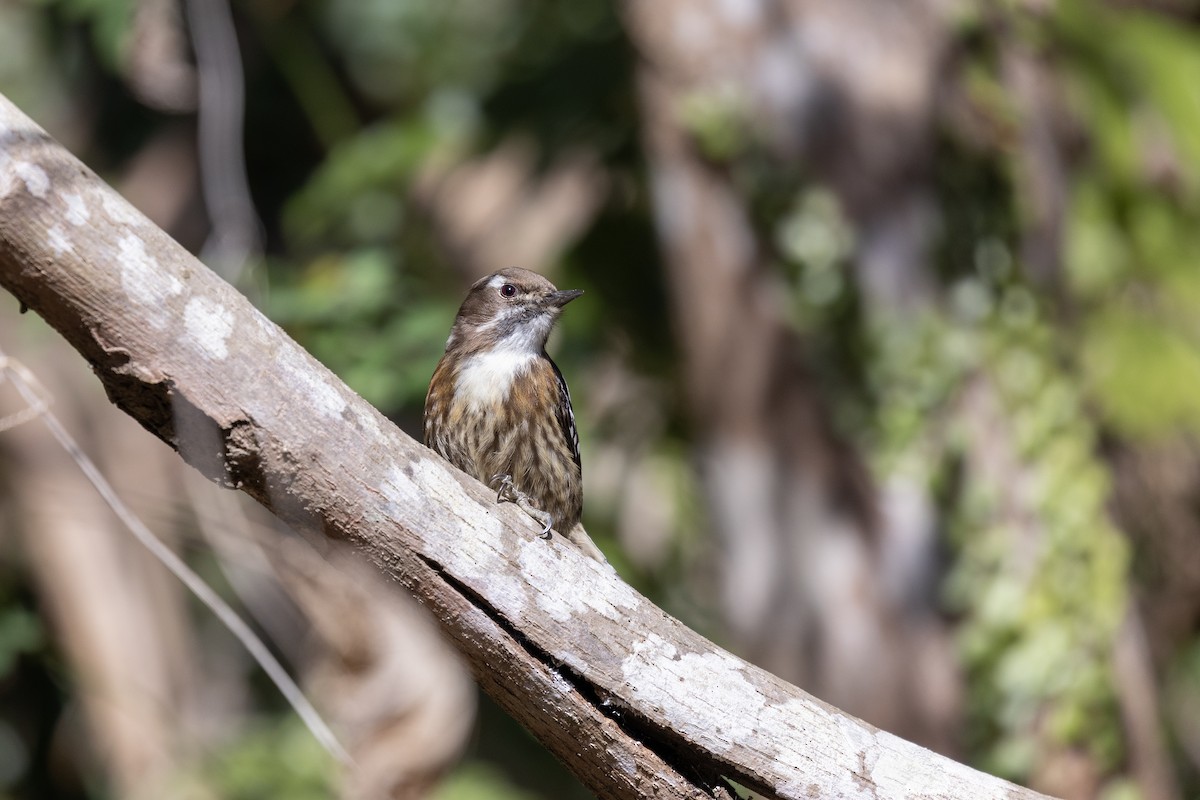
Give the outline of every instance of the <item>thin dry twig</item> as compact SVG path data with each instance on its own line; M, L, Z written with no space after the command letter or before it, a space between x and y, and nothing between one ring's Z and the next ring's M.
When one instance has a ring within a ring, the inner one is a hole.
M261 247L260 224L250 192L242 142L245 94L242 63L230 7L224 0L186 0L187 17L191 29L199 82L199 152L203 195L211 226L211 232L200 256L231 283L236 283L249 260L257 255Z

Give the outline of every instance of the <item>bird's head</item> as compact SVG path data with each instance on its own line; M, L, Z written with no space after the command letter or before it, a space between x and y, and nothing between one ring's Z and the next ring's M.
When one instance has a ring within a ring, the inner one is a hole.
M473 284L459 310L447 344L447 349L460 348L470 352L486 349L505 349L520 353L540 353L555 322L566 304L584 293L580 290L559 290L546 278L532 271L514 267L504 269L483 278Z

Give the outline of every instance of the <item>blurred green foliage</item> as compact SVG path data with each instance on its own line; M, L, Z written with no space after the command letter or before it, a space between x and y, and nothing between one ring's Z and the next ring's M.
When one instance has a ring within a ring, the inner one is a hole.
M1107 517L1108 471L1097 451L1096 432L1072 377L1059 366L1058 342L1026 288L989 282L982 274L958 284L949 316L926 316L923 326L885 327L879 332L877 356L871 363L870 384L880 406L874 425L878 471L884 474L903 473L926 481L941 500L956 556L945 587L947 609L962 616L958 640L971 688L968 700L968 744L985 770L1019 780L1028 779L1039 757L1039 733L1065 745L1084 746L1107 770L1119 767L1122 749L1110 663L1112 644L1127 604L1128 545Z
M125 55L136 3L132 0L41 0L38 4L47 6L61 15L65 21L84 24L90 34L96 53L105 67L114 70L119 67Z
M1113 639L1133 596L1130 544L1109 518L1112 477L1101 442L1108 437L1135 444L1200 434L1200 36L1193 11L1171 15L1090 0L1062 0L1048 4L964 4L956 21L956 50L948 78L992 134L976 141L944 122L938 132L931 188L941 228L930 268L936 305L904 319L871 319L862 307L851 268L857 233L833 191L763 157L740 97L716 93L684 97L679 110L702 155L735 178L775 259L790 322L801 336L839 424L882 476L904 473L924 482L937 501L951 552L940 609L954 621L967 681L967 749L973 764L1026 781L1046 743L1085 750L1109 774L1108 797L1133 796L1110 664ZM584 413L606 386L588 384L588 367L615 353L644 385L635 399L654 407L641 417L623 410L578 414L586 452L633 438L652 475L678 500L673 555L645 573L624 562L621 573L693 622L703 619L707 575L693 565L702 513L687 443L638 133L633 54L612 4L601 0L305 0L295 3L235 1L249 73L249 168L269 239L260 299L266 311L366 398L413 430L463 288L429 218L413 200L414 187L429 167L489 152L515 136L535 142L540 170L574 147L594 150L610 185L603 208L554 266L559 283L589 292L564 318L555 353ZM18 102L52 110L87 90L102 92L107 108L134 105L117 80L133 4L128 0L46 0L40 3L0 3L0 89ZM1015 44L1031 52L1057 85L1070 126L1061 285L1028 278L1021 245L1034 223L1019 142L1025 119L1003 71L1001 51ZM215 754L202 775L229 797L327 797L331 768L298 724L270 719ZM528 796L508 772L470 762L439 791L442 799ZM114 162L160 120L114 112L101 118L93 147ZM40 633L18 606L0 607L0 675L16 654L37 650ZM982 466L974 391L994 402L1007 484ZM1194 641L1172 660L1170 684L1182 697L1200 697L1200 651ZM619 524L613 504L588 503L588 528L605 543ZM522 736L492 720L488 739ZM93 61L110 71L105 82L88 73ZM569 780L543 779L565 797Z
M967 744L973 761L998 774L1027 782L1050 744L1086 751L1112 777L1128 767L1111 661L1113 644L1130 602L1131 545L1110 519L1112 479L1100 439L1112 435L1132 444L1200 433L1200 247L1196 183L1200 162L1200 90L1192 78L1200 65L1200 32L1191 25L1140 10L1069 0L1040 15L1013 9L1007 25L985 25L992 13L962 18L967 56L959 67L969 100L1002 134L988 143L943 140L936 167L943 224L936 265L943 303L913 318L868 319L854 301L855 286L845 279L854 241L833 199L818 188L804 188L776 222L776 243L786 260L797 327L806 332L825 385L834 389L841 426L868 447L878 475L903 474L926 482L941 505L954 556L944 589L946 610L958 619L958 638L969 684ZM1021 38L1056 78L1086 145L1069 164L1063 287L1046 286L1028 278L1018 252L1032 220L1021 193L1022 152L1014 145L1023 121L996 56L999 34ZM985 433L977 416L980 392L995 404L997 430ZM1114 776L1105 796L1137 796L1133 784ZM986 448L1006 463L992 471L978 461Z
M513 785L501 770L479 763L469 763L451 774L437 789L432 796L432 800L535 800L539 795L522 790Z
M1200 209L1200 96L1191 77L1200 67L1200 32L1145 12L1100 10L1082 2L1063 4L1057 30L1070 57L1068 73L1074 102L1094 145L1092 169L1076 183L1067 230L1066 267L1073 291L1088 312L1082 339L1084 372L1107 424L1132 437L1153 437L1200 430L1200 408L1193 388L1200 377L1200 328L1195 311L1200 301L1200 233L1194 224Z
M324 363L332 365L350 385L371 403L386 410L421 407L429 379L440 355L457 305L448 298L430 302L428 293L415 290L413 280L397 269L394 260L384 249L362 248L339 254L329 253L305 265L295 281L281 282L272 289L266 307L270 315L301 340Z
M224 800L255 800L278 797L293 800L324 800L336 795L337 766L301 722L291 714L276 718L265 718L249 724L245 730L208 755L197 772L177 775L168 790L169 796L183 800L208 800L215 797Z
M40 619L33 613L15 604L0 606L0 680L4 679L12 670L18 657L23 654L33 653L43 646L44 634Z

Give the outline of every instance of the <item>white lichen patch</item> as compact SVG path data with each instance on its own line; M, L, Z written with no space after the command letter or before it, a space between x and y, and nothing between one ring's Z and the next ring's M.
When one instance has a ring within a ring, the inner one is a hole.
M278 325L271 320L260 310L255 306L251 312L251 319L255 324L258 329L259 334L265 339L270 340L276 340L281 338L281 330Z
M15 159L8 153L0 151L0 199L4 198L16 191L23 185L26 191L36 197L42 198L49 188L49 178L41 167L26 161Z
M331 382L321 369L315 369L304 356L304 351L292 342L285 342L279 351L278 356L281 369L293 380L290 388L301 393L310 400L317 411L330 418L340 418L348 403L339 388Z
M660 711L669 727L686 732L703 746L717 752L723 752L744 741L755 732L756 721L765 705L765 698L759 690L745 678L745 663L725 651L680 654L674 645L652 632L646 640L634 645L633 651L621 664L623 678L632 696L640 702Z
M440 462L431 454L429 458L417 459L402 467L394 465L380 490L388 504L388 511L395 518L411 523L424 516L424 507L431 503L450 508L475 506L476 502L450 472L448 466ZM461 520L457 520L451 531L442 526L424 525L417 532L424 537L431 550L444 549L448 551L446 557L460 559L458 553L471 550L468 539L479 538L463 535ZM485 535L499 537L504 531L503 525L496 518L489 518L485 523ZM476 566L467 568L466 575L473 575L494 565L477 563L477 559L468 559Z
M933 754L919 746L883 731L878 731L848 715L814 701L794 697L783 703L766 705L757 715L756 727L760 734L768 731L769 737L758 741L772 746L763 753L782 770L783 776L775 788L780 797L808 797L810 787L820 785L823 796L854 798L958 797L1007 798L1010 785L999 779L978 772L967 766Z
M1009 796L1009 786L997 777L984 775L964 764L934 756L922 747L884 731L873 733L874 748L867 753L866 764L879 796L963 796L969 791L979 797L1005 798Z
M206 354L215 359L224 360L228 355L228 342L234 328L234 316L231 311L206 297L193 297L186 305L184 315L185 328L191 342Z
M410 463L404 467L392 465L379 490L386 503L385 509L389 516L403 523L411 523L420 513L421 506L428 502L465 502L469 499L460 487L449 487L446 481L445 470L430 459L424 459ZM427 540L429 545L452 545L451 536L443 533L435 526L429 525L415 531Z
M563 557L563 549L575 546L567 543L562 548L553 546L537 537L521 543L518 556L523 571L534 574L556 574L563 579L539 586L535 596L538 606L558 622L565 622L575 615L595 613L615 622L625 618L640 604L640 595L625 582L609 580L605 566L585 556L569 560Z
M76 192L62 192L60 196L63 202L65 210L65 219L72 225L76 227L84 225L89 222L91 215L87 205L82 195Z
M175 277L161 268L157 261L147 252L144 241L134 234L125 234L118 243L119 252L117 258L120 265L122 287L131 301L142 307L146 318L152 327L162 330L169 322L167 301L183 292L183 284Z
M781 705L768 704L761 715L762 729L771 732L780 749L774 755L775 762L791 774L786 776L777 788L781 797L807 797L809 787L815 784L820 785L828 782L828 777L815 774L812 766L814 762L811 743L832 725L832 721L822 707L814 703L806 703L798 699L792 699ZM838 772L848 781L851 773L848 769ZM854 796L855 787L849 795L843 791L832 796Z
M24 183L27 191L36 198L44 198L50 187L50 180L44 169L34 163L23 161L17 161L12 166L13 171Z
M499 572L476 577L477 587L486 602L505 618L518 621L527 611L529 599L529 587L523 582L511 576Z
M871 797L869 776L862 775L862 762L858 755L873 748L875 741L873 731L847 715L829 711L817 702L793 698L781 704L768 704L759 712L756 727L760 733L768 732L770 736L759 742L773 746L766 754L785 774L777 788L781 797L808 797L811 785L821 785L829 796L849 798ZM821 743L819 758L814 758L813 742Z
M409 526L421 538L427 555L440 563L456 578L470 583L488 603L507 618L518 619L527 611L530 601L530 588L526 583L506 572L499 543L512 534L497 517L489 516L478 522L455 519L448 524L430 524L425 509L430 503L444 508L473 507L478 505L444 463L431 458L414 460L405 467L394 466L380 489L393 517Z
M374 413L366 412L361 414L357 414L355 418L364 435L373 441L379 441L383 436L383 432L380 426L379 421Z
M875 733L853 718L843 713L828 714L828 717L836 727L847 750L853 752L862 752L873 748L876 743Z
M661 714L665 724L683 732L712 752L726 752L737 747L754 747L759 758L776 766L777 783L773 787L780 798L808 798L810 786L819 785L823 796L853 798L870 797L879 780L873 771L882 763L879 737L873 730L849 716L829 710L817 702L791 697L783 703L772 703L748 673L755 669L723 650L681 654L675 645L652 633L622 662L622 675L632 696L651 713ZM901 791L878 796L899 797L916 796L922 793Z
M101 206L107 216L115 223L119 225L126 225L132 227L140 226L145 219L135 208L114 191L105 188L98 192Z
M63 228L59 225L53 225L47 232L47 240L55 256L62 256L64 253L73 251L74 247L68 238Z

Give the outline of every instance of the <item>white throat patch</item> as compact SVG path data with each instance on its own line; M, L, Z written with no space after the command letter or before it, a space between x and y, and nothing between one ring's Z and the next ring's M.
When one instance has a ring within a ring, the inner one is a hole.
M459 370L456 381L456 396L474 410L485 410L506 400L514 379L526 372L538 354L527 349L501 347L469 356Z

